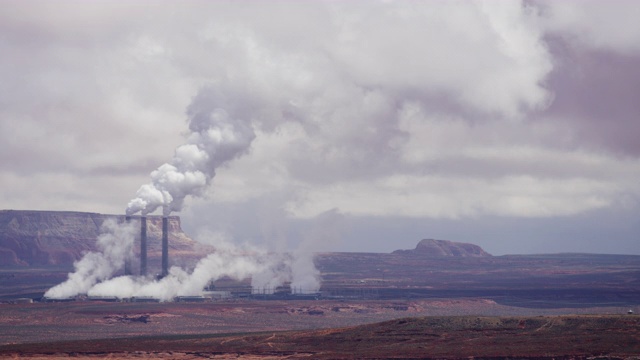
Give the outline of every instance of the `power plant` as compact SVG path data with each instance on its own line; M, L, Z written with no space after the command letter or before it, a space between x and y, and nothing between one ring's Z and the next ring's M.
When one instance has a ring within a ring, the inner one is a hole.
M162 271L161 276L164 277L168 275L168 218L165 216L163 216L162 221Z
M147 218L143 215L140 220L140 247L141 245L140 252L140 276L146 276L147 272Z
M201 301L206 298L248 297L269 299L302 298L319 298L318 288L305 289L305 285L295 281L289 262L293 259L291 255L279 256L274 254L248 253L244 251L213 251L208 254L186 249L193 249L193 240L187 238L181 230L179 217L144 215L110 215L88 214L94 217L92 223L102 228L96 239L96 251L86 252L81 261L74 262L75 275L87 280L81 283L71 278L49 289L42 298L47 301L64 300L77 297L83 299L104 301L117 299L135 301L144 301L152 299L159 301ZM237 266L255 267L254 272L279 272L271 276L290 276L289 281L284 278L281 286L271 285L261 278L252 284L254 273L245 274L242 269L238 270ZM169 274L169 231L178 232L171 235L177 259L173 262L187 267L178 269L174 273ZM214 286L211 280L222 280ZM101 272L96 276L96 268Z
M139 276L146 276L148 271L148 248L147 225L147 216L140 216L140 262ZM169 262L168 251L168 217L162 216L162 234L161 238L162 248L162 258L161 277L164 277L168 275ZM130 258L125 261L125 270L124 268L125 275L133 275L133 272ZM125 222L130 223L132 219L132 216L125 216Z
M125 259L124 270L125 275L133 275L132 268L131 260L133 260L129 257ZM131 221L131 217L130 216L126 216L125 219L125 221L128 225Z

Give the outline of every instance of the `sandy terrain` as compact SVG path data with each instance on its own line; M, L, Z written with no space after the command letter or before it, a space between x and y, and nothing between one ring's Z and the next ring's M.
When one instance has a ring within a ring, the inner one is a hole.
M620 307L536 309L500 305L491 300L481 299L426 299L385 301L375 300L341 301L337 300L275 301L241 300L219 301L208 303L117 303L82 301L64 303L0 304L0 345L39 342L177 334L210 334L267 331L301 330L359 325L404 317L481 315L488 316L526 316L597 313L602 314L623 314L629 309Z
M386 358L409 359L514 359L613 359L638 360L640 352L640 317L632 315L567 315L560 316L512 317L460 316L438 317L414 317L344 328L280 332L270 332L217 335L173 335L26 344L0 347L0 356L17 358L24 357L51 359L70 357L79 358L162 358L185 359L207 358L280 359L375 359Z

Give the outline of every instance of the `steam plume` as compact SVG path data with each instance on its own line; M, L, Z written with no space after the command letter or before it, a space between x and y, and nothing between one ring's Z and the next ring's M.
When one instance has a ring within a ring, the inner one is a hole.
M90 296L114 296L120 298L143 297L149 297L169 302L177 296L188 296L201 295L204 287L210 282L225 276L238 280L252 278L252 288L257 289L273 289L287 282L291 282L293 287L305 292L318 292L320 284L317 278L309 283L309 271L299 272L295 267L307 262L308 259L287 255L268 253L255 248L238 247L228 243L224 243L217 247L217 251L200 260L193 270L189 272L177 266L171 268L168 275L161 279L155 279L144 277L121 276L107 279L101 278L102 282L90 284L83 292ZM74 284L70 284L64 297L77 295L73 288ZM48 297L57 298L58 293L52 293ZM300 282L295 279L302 279L308 282ZM305 263L306 268L310 267Z
M131 253L134 237L134 227L130 224L118 224L114 221L106 221L98 241L99 252L90 252L75 264L75 272L70 274L67 280L46 292L45 297L64 298L84 293L93 296L115 296L121 298L145 296L170 302L176 296L199 295L207 284L225 275L239 280L252 277L254 286L274 288L288 281L297 288L309 292L317 292L320 286L319 274L309 253L301 252L287 255L268 253L254 249L247 250L228 244L221 244L215 252L200 260L191 272L175 266L161 279L127 276L112 277L125 265L125 260ZM252 97L245 93L225 95L213 88L204 88L197 95L187 110L189 131L186 144L177 147L171 161L162 165L151 173L151 182L140 187L135 198L128 203L126 214L131 215L139 212L146 216L162 206L164 216L182 209L185 198L189 195L201 197L215 175L216 169L248 151L255 135L252 125Z
M165 301L170 301L177 296L188 296L201 295L204 287L210 282L226 276L239 280L245 279L263 270L264 266L261 262L259 257L252 254L244 254L235 249L232 251L224 250L211 254L200 260L191 273L177 266L172 267L166 277L158 280L146 278L138 278L127 276L121 276L104 281L94 286L86 292L90 296L115 296L119 298L142 297L149 297Z
M97 247L100 252L91 252L87 253L78 261L74 265L75 271L69 274L68 279L64 282L53 287L45 293L45 297L56 298L67 298L81 293L85 293L97 283L104 280L112 277L119 269L123 268L126 259L131 253L134 240L135 232L133 225L127 223L123 224L118 224L115 220L109 219L101 225L101 233L97 240Z
M269 294L273 293L277 287L284 285L286 283L290 284L292 291L304 293L315 293L319 291L320 287L320 273L315 266L312 253L302 252L298 250L290 254L272 254L264 260L264 269L252 277L252 289L258 293Z
M309 253L299 253L287 254L269 253L256 247L236 246L227 242L217 242L216 251L201 259L191 271L175 266L170 269L168 275L160 279L143 276L113 276L124 267L125 260L131 252L136 229L131 223L118 224L115 220L107 220L102 227L102 233L98 239L98 252L89 252L75 264L75 272L71 273L66 281L48 290L44 296L48 298L67 298L82 294L93 296L114 296L120 298L149 297L169 302L177 296L186 296L201 295L204 288L208 283L225 276L238 280L242 280L251 277L254 290L272 293L277 287L289 282L292 287L302 292L316 292L320 289L319 272L315 267Z
M224 96L212 88L204 88L197 95L187 110L190 134L187 139L187 143L176 148L173 158L170 163L165 163L151 173L151 182L140 187L135 198L128 203L126 214L130 215L140 212L144 215L153 212L159 207L163 207L163 215L168 216L172 211L181 211L186 195L201 196L213 178L218 167L247 152L255 136L251 122L250 114L232 102L228 96Z

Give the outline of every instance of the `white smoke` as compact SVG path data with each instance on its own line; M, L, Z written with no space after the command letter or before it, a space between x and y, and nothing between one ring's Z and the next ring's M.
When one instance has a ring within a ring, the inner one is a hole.
M251 285L254 292L261 294L271 294L275 292L278 287L289 284L293 293L316 293L320 290L321 282L321 278L319 270L315 266L313 253L301 251L299 249L289 254L282 254L272 253L264 257L264 269L252 277Z
M119 298L144 297L149 297L165 301L170 301L178 296L193 296L202 295L203 290L208 283L225 276L238 280L243 280L263 270L265 266L260 262L260 257L253 254L244 254L239 251L217 251L200 260L192 271L188 272L181 268L175 266L170 269L168 275L161 279L153 279L145 277L120 276L97 284L87 291L88 296L115 296Z
M173 158L170 163L165 163L151 173L151 182L140 187L135 198L128 203L126 214L130 215L140 212L144 215L154 212L157 208L162 207L164 217L175 211L180 211L187 196L201 196L209 185L218 167L247 152L255 136L251 121L251 113L235 103L231 97L223 95L213 88L209 87L201 90L187 109L190 134L187 139L187 143L176 148Z
M64 298L82 294L93 296L115 296L120 298L141 297L151 297L167 302L178 296L200 295L208 283L224 276L239 280L251 277L255 289L273 289L288 282L300 292L317 292L320 287L320 275L313 262L313 254L302 248L292 254L270 253L256 248L237 247L227 242L215 243L216 252L201 259L191 271L174 266L169 270L169 274L161 279L147 277L113 276L124 267L125 261L132 252L134 230L130 224L117 224L111 221L106 223L98 241L99 252L88 253L75 264L75 272L70 274L67 281L52 288L44 296L52 298ZM260 112L253 97L247 92L224 94L210 86L199 92L187 110L190 133L185 144L177 147L171 161L162 165L151 173L151 182L140 187L135 198L129 202L126 213L130 215L140 212L144 215L154 212L159 207L163 207L163 217L174 211L180 211L187 196L202 196L216 173L216 169L248 151L255 136L252 123Z
M289 283L293 293L315 293L319 291L321 286L321 275L314 262L314 255L316 251L323 250L339 239L344 231L344 216L335 209L317 215L312 221L310 230L301 236L302 240L293 252L284 254L272 254L268 259L268 266L264 271L252 277L252 288L259 293L273 293L277 287ZM283 229L268 229L270 233L274 232L283 236ZM272 225L277 215L272 214L270 220Z
M51 298L65 298L81 294L98 297L115 297L120 298L147 297L169 302L179 296L197 296L203 294L203 289L212 281L227 277L237 280L252 278L253 291L272 293L275 288L288 282L300 292L318 292L320 284L317 270L310 272L309 267L315 269L312 259L288 254L269 253L255 247L237 246L224 242L219 244L215 253L210 254L197 263L193 270L189 271L176 266L171 268L168 275L160 279L138 276L120 276L111 278L116 271L122 268L124 261L107 261L110 265L104 266L100 276L87 276L87 271L77 271L65 282L49 290L45 296ZM80 261L90 273L93 265L103 264L95 262L96 257L100 258L102 254L90 253ZM110 234L100 237L113 239L116 235ZM129 230L129 225L121 225Z
M97 240L97 247L100 252L88 252L78 261L74 265L75 271L69 274L68 279L64 282L55 286L47 291L44 296L50 298L66 298L74 296L81 293L85 293L97 283L106 279L110 278L118 271L124 267L126 259L130 257L134 240L135 228L130 224L118 224L114 219L108 219L102 224L101 233Z
M291 288L293 292L300 293L314 293L319 291L321 284L321 279L319 270L316 267L314 263L314 254L310 252L302 252L298 251L294 255L291 265L291 272L292 276L291 281Z
M131 254L136 228L130 223L119 224L113 220L106 220L102 227L102 233L98 239L98 252L89 252L75 264L75 272L71 273L66 281L52 288L45 293L45 297L55 299L72 297L81 294L90 296L127 298L138 297L148 297L164 301L170 301L179 296L195 296L203 294L203 289L212 281L227 277L237 280L252 278L253 291L271 293L279 286L289 283L296 292L316 292L320 289L319 273L315 267L310 253L290 254L272 253L249 245L239 246L217 238L216 251L203 258L189 271L176 266L171 267L168 275L160 279L142 276L113 276L124 267L125 261Z

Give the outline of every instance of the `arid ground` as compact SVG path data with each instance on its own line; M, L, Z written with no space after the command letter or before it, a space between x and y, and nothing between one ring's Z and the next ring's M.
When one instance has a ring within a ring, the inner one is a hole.
M301 300L295 301L235 300L206 303L113 303L94 301L77 301L64 303L0 304L0 357L52 358L75 357L85 358L109 356L113 358L199 358L204 357L279 358L464 358L472 356L483 358L521 357L525 358L609 356L625 358L640 354L640 316L628 315L623 307L601 307L537 309L501 305L485 299L382 300Z
M319 254L315 259L323 281L318 298L301 299L294 296L251 298L249 282L224 279L215 282L216 289L235 293L235 298L202 302L116 302L81 300L65 302L38 302L45 290L65 279L71 267L4 267L0 272L0 357L41 359L76 358L155 358L178 359L213 358L276 359L373 359L388 358L467 359L640 359L640 292L640 256L574 254L480 257L433 256L407 251L390 254L354 253Z

